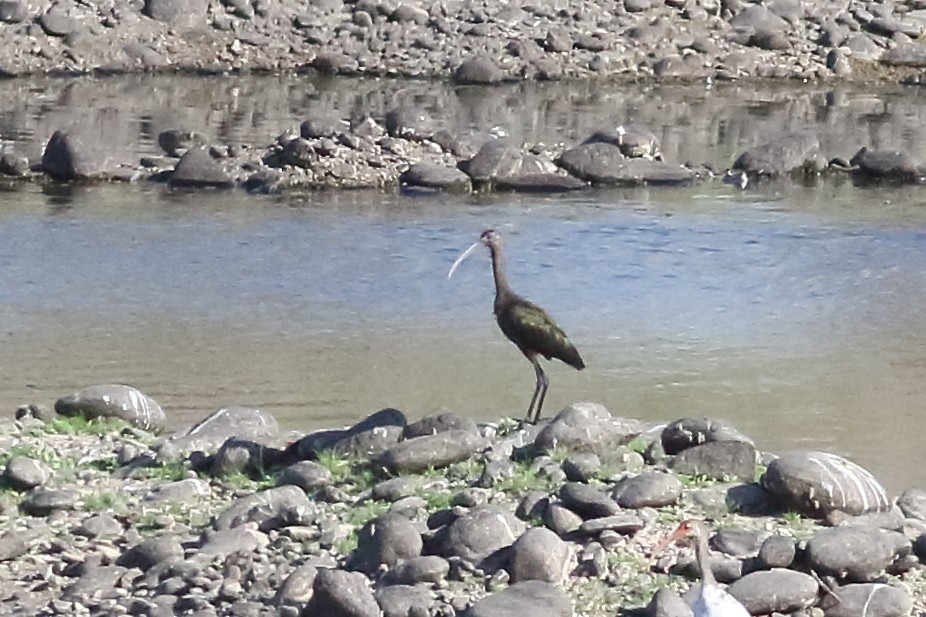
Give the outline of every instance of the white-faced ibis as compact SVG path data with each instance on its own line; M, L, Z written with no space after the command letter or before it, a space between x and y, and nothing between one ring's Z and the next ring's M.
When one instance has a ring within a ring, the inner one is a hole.
M702 582L700 592L692 608L695 617L750 617L750 613L738 600L717 584L711 568L711 559L708 546L708 529L704 522L699 520L686 520L681 522L677 529L653 549L653 554L659 554L674 541L686 538L694 538L696 542L696 558L701 572Z
M504 271L502 241L498 233L491 229L483 232L478 241L461 254L453 264L448 274L449 279L460 263L481 245L488 247L491 253L496 292L494 306L494 312L499 326L503 333L533 364L536 376L536 386L527 413L526 422L535 423L540 416L549 381L539 362L540 355L547 359L556 358L581 371L585 365L578 352L565 333L542 308L516 294L509 285Z

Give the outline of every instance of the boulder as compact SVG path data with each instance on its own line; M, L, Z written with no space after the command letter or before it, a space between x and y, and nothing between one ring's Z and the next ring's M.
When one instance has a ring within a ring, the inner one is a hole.
M464 85L487 85L500 83L505 77L501 69L488 57L484 55L473 55L463 61L454 71L451 77L453 83Z
M924 168L910 153L898 151L873 150L863 147L850 159L850 164L854 167L853 176L874 180L886 180L900 182L917 182L924 174Z
M665 454L674 455L679 453L686 449L709 442L728 441L737 441L752 444L752 440L738 431L735 427L721 420L705 417L688 417L675 420L664 427L660 434L660 441Z
M15 490L25 491L44 484L53 474L52 470L46 465L40 461L26 456L14 455L8 461L0 479L2 483Z
M500 549L511 546L525 528L524 523L507 513L493 506L484 505L475 507L467 513L459 517L446 527L441 530L436 538L440 554L446 557L459 557L473 563L479 563Z
M303 490L295 486L287 485L265 490L242 497L235 501L216 517L213 524L215 529L220 530L232 528L250 522L258 523L261 529L267 530L285 526L289 524L298 524L314 510L315 506L308 498Z
M435 555L428 555L403 560L398 562L386 575L386 581L390 584L413 585L420 583L438 584L445 580L450 570L450 565L446 558Z
M478 434L478 428L476 424L472 419L453 412L440 412L423 417L423 418L406 426L402 437L406 439L443 432L451 430L463 430Z
M58 130L53 133L46 146L41 159L43 172L56 181L69 181L101 178L114 173L118 167L118 162L114 160L112 151L103 134L84 128L74 128L66 130Z
M130 386L114 384L87 387L67 396L59 398L55 404L55 411L62 416L75 416L80 415L90 419L105 417L119 418L141 429L157 433L162 431L166 423L166 415L157 402L147 395Z
M402 186L431 189L436 189L452 193L469 193L472 189L472 181L468 175L455 167L443 166L425 162L420 162L414 164L399 175L399 182Z
M883 574L900 555L909 554L912 549L910 543L901 533L868 526L850 525L848 526L820 530L807 542L806 553L808 562L817 572L851 582L868 582Z
M568 482L559 489L559 497L564 505L584 518L599 518L614 515L620 513L620 506L607 494L598 488L580 482Z
M399 443L384 452L373 461L374 465L382 467L393 473L421 472L431 468L441 468L467 459L487 445L485 439L478 434L466 429L453 429L444 432L412 438Z
M381 566L393 567L402 560L418 557L422 551L423 542L420 533L414 524L403 516L386 513L366 523L358 535L358 546L351 559L352 567L374 574Z
M750 149L740 155L733 164L731 169L744 171L751 176L768 176L773 177L791 173L801 168L810 160L819 155L819 142L816 136L811 132L788 134Z
M828 594L823 596L820 605L824 612L825 617L905 617L911 614L913 607L913 602L909 593L904 589L881 583L860 583L840 586L837 590L838 598Z
M565 151L556 162L566 171L580 179L598 185L627 186L660 185L685 185L693 183L696 177L692 171L684 167L646 158L626 158L619 147L608 143L597 142L584 144Z
M170 463L179 461L192 452L202 452L210 455L216 453L227 440L234 438L267 444L279 438L279 426L274 416L259 409L234 406L222 408L214 412L198 423L173 434L158 447L157 461L161 463Z
M567 568L569 564L570 550L567 544L554 532L542 527L533 527L524 532L515 542L512 546L508 567L513 583L528 580L540 580L555 584L561 584L568 574Z
M430 589L424 586L406 585L393 585L376 589L374 596L382 611L382 617L412 617L425 616L431 614L430 610L436 601L436 594Z
M597 452L600 456L611 451L614 447L630 440L645 429L645 425L639 420L612 417L605 407L597 403L581 402L572 404L561 411L538 433L534 441L535 447L542 452L547 452L557 448L564 448L570 450Z
M200 188L216 188L221 189L233 187L235 183L234 179L220 162L214 158L208 149L204 147L193 147L183 154L174 169L168 181L169 185L175 187Z
M314 583L312 596L302 612L303 617L325 616L330 617L381 617L380 608L370 588L369 580L361 573L323 568L318 570Z
M463 613L461 617L523 617L527 615L534 617L572 617L573 613L572 602L561 588L555 585L541 581L524 581L510 586L502 591L489 595L478 601Z
M854 515L891 509L891 504L884 489L870 472L846 459L831 453L812 451L797 451L784 454L770 463L761 480L762 487L777 497L782 507L815 516L822 517L833 511L840 511Z
M624 508L662 507L676 503L681 495L682 491L681 481L674 475L660 472L647 472L625 478L618 482L613 491L611 496L618 505Z
M752 615L767 615L775 613L789 614L809 608L817 601L819 584L813 577L804 573L786 569L776 569L772 570L752 572L732 583L727 591L740 601Z
M391 408L385 408L372 414L349 428L322 430L311 433L291 444L287 449L287 456L293 460L302 460L315 458L320 452L334 448L340 441L349 439L354 435L368 432L377 428L386 427L399 427L403 428L408 424L404 413L399 410Z
M716 480L737 479L741 481L753 481L756 474L756 450L751 444L737 441L717 441L707 443L684 450L672 459L670 466L675 472L693 476L705 476Z

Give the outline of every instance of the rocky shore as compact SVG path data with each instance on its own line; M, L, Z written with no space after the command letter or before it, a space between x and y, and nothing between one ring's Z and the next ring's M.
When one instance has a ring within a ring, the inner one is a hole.
M793 78L811 80L832 78L914 77L926 62L919 40L926 29L926 8L920 0L891 2L831 0L812 2L789 0L756 3L739 0L568 0L520 3L376 0L304 2L255 0L115 0L90 3L67 0L4 0L0 5L0 71L5 76L45 73L82 74L94 72L175 71L222 73L237 71L315 71L332 74L421 78L451 78L460 83L496 83L507 80L550 79L676 78L681 79Z
M256 408L222 408L194 426L162 436L167 417L155 400L128 386L101 384L58 399L54 411L42 405L24 406L0 425L0 613L16 615L253 615L358 617L642 615L688 617L697 570L690 548L673 548L658 556L649 553L684 518L710 520L714 576L755 615L780 614L839 617L893 617L926 610L926 581L920 560L926 555L926 493L915 488L891 499L871 474L840 456L823 452L762 453L732 426L711 418L685 418L660 426L612 416L601 404L577 403L533 427L507 420L481 425L446 410L411 422L400 410L383 409L351 427L303 434L284 434L272 416Z

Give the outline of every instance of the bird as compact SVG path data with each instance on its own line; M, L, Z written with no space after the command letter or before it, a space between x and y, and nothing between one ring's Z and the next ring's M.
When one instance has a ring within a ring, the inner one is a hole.
M461 263L481 245L490 249L495 285L494 315L502 332L535 367L536 384L525 421L534 425L540 416L549 381L540 364L539 358L558 359L578 370L585 369L585 364L579 353L566 334L548 314L544 309L520 296L513 291L507 281L503 261L503 243L500 234L491 228L481 234L478 240L458 257L448 272L448 280Z
M697 598L692 608L695 617L750 617L750 613L741 602L716 583L711 566L711 559L708 546L708 527L702 520L690 519L681 522L675 531L653 548L653 554L658 554L662 552L672 543L679 539L692 538L696 539L696 558L702 577L702 584Z

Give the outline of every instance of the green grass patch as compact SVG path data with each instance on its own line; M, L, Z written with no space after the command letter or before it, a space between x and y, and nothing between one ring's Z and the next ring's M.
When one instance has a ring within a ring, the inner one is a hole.
M121 493L104 492L88 495L83 498L84 505L84 509L89 512L124 512L128 509L125 495Z
M132 475L140 479L145 479L166 482L173 482L181 480L185 478L190 468L186 462L182 462L169 463L145 467L139 467L132 472Z
M100 436L108 434L118 433L131 426L128 422L117 418L103 417L89 419L83 416L58 416L34 429L38 433L44 433L68 435L96 435Z

